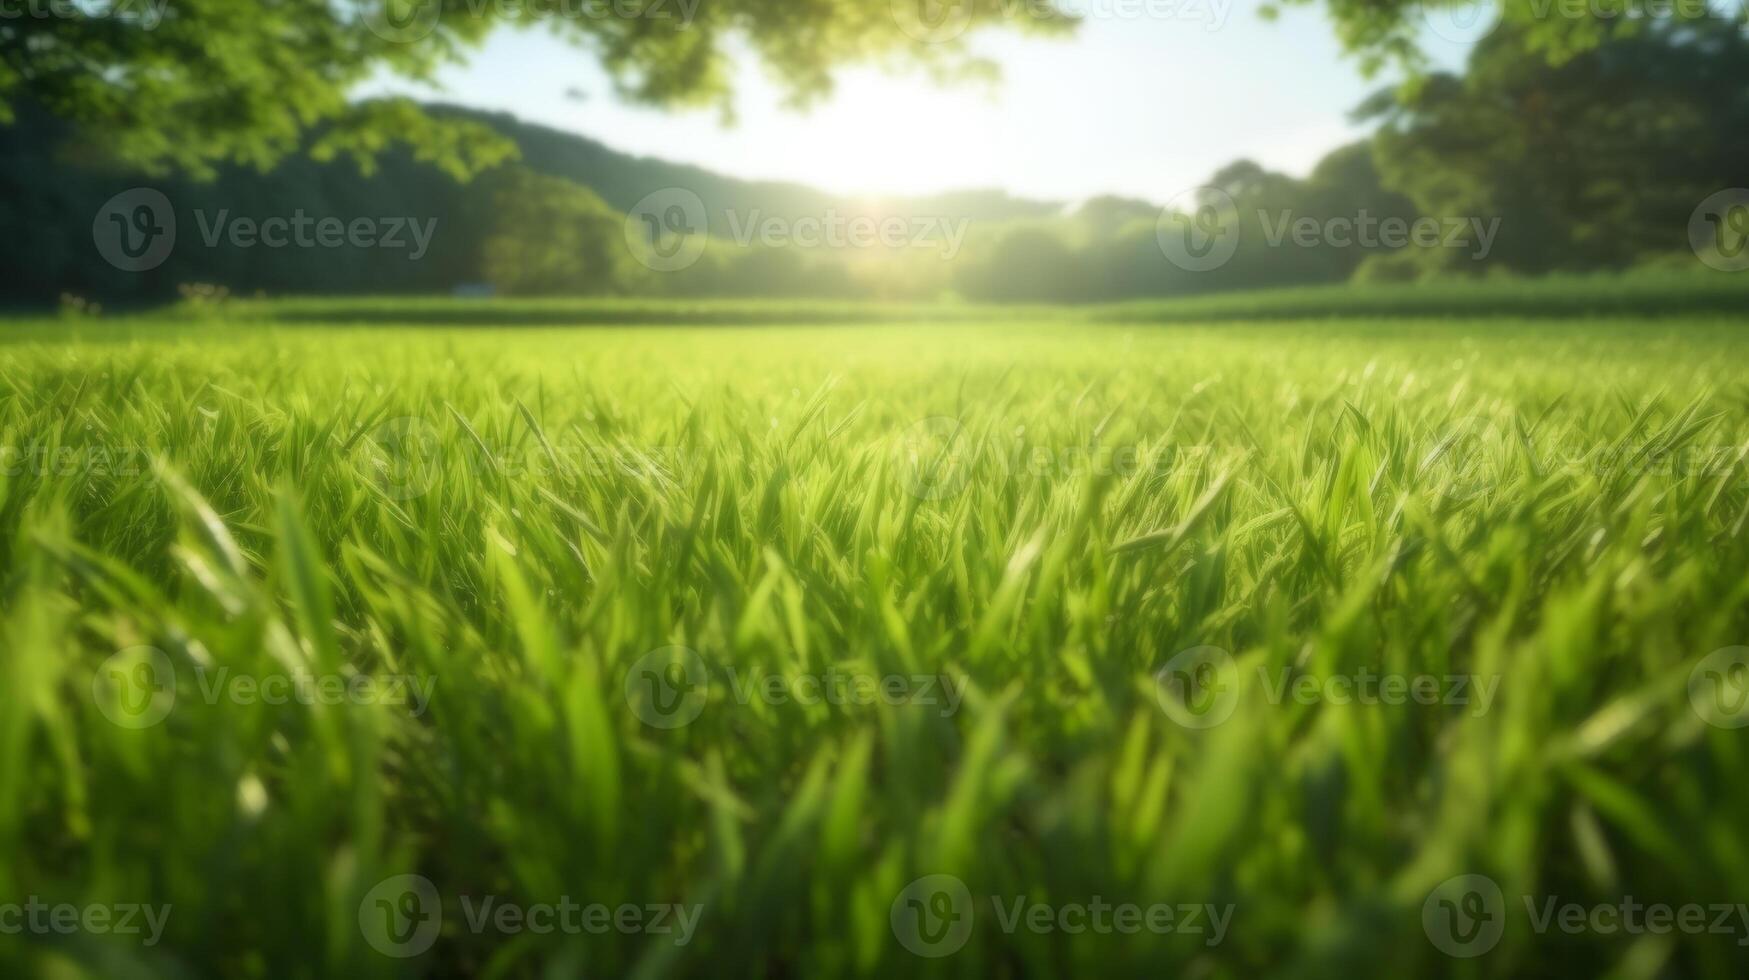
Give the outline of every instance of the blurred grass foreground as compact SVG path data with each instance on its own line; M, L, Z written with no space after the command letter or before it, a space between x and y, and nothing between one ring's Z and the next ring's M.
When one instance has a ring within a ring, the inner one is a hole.
M0 936L8 976L893 975L1460 973L1476 955L1497 975L1735 976L1742 964L1743 762L1748 416L1740 318L1437 318L1159 324L1038 312L976 321L471 331L336 312L325 327L302 305L20 324L0 353L0 422L10 454L0 492L5 591L0 724L0 891L106 923ZM1623 897L1667 910L1662 931L1567 930Z

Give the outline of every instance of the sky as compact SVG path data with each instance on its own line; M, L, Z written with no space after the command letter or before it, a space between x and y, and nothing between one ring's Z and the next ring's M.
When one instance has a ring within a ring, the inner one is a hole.
M1086 14L1079 31L1060 38L1028 37L994 28L971 34L972 47L997 62L1002 76L995 85L936 85L921 74L854 67L841 71L834 97L807 110L787 109L753 57L737 57L737 124L726 127L715 110L672 111L621 103L588 52L539 32L500 30L466 64L444 71L437 91L379 79L368 92L397 92L512 113L525 120L590 136L618 150L697 165L742 178L791 180L850 196L905 195L994 187L1024 197L1074 202L1099 194L1120 194L1160 202L1198 185L1220 167L1240 157L1301 176L1326 152L1365 133L1347 119L1349 111L1387 80L1363 78L1355 61L1342 55L1321 4L1290 8L1272 22L1257 16L1257 0L1059 0L1058 7ZM1428 48L1440 62L1460 63L1464 45L1429 35Z

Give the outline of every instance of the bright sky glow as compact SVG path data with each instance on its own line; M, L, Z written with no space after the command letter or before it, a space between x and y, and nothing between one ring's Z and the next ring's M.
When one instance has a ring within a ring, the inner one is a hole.
M539 32L500 31L470 63L445 72L441 92L379 82L370 91L399 91L513 113L526 120L585 134L623 151L679 161L746 178L792 180L847 195L913 194L973 188L1000 188L1019 195L1072 201L1108 192L1164 201L1235 159L1250 158L1272 168L1302 175L1322 154L1364 133L1346 119L1348 112L1385 81L1363 79L1353 61L1342 57L1321 6L1294 7L1273 23L1257 17L1255 0L1079 0L1072 8L1090 14L1076 35L1041 40L992 29L975 34L973 42L1003 68L998 85L938 87L919 75L856 69L843 73L835 97L808 112L788 110L751 58L742 59L738 92L739 125L726 129L712 111L670 112L617 102L590 55ZM1443 62L1459 63L1463 47L1434 36L1428 43ZM1175 10L1173 18L1138 16L1144 10ZM566 97L569 89L588 93L582 101Z

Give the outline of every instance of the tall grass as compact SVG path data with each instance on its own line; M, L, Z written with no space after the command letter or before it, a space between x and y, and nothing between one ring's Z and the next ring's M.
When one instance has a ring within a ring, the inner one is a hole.
M1375 326L1088 327L1056 322L801 329L443 331L145 323L32 328L0 351L0 589L0 901L168 904L163 941L81 931L0 936L7 975L148 977L1142 975L1739 975L1749 934L1535 932L1523 900L1734 903L1749 880L1744 736L1690 698L1702 660L1749 637L1749 394L1739 370L1749 346L1731 321L1570 324L1500 320L1429 324L1408 339ZM1197 904L1232 910L1220 942L1207 932L1004 930L995 908L1027 903ZM689 940L627 927L572 934L469 924L481 899L699 907ZM1494 686L1489 702L1366 704L1271 695L1282 675L1464 678ZM1499 944L1473 960L1442 953L1423 919L1442 881L1485 874L1507 899ZM950 955L920 958L904 928L907 885L932 874L962 881L975 913ZM269 704L212 683L224 677L403 678L432 685L428 704L358 692ZM397 907L413 874L442 914L428 944L372 924ZM897 679L894 699L784 697L836 678Z

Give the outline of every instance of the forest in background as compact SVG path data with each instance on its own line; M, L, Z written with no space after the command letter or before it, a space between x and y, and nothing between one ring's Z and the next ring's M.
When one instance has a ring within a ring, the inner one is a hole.
M1319 283L1586 272L1692 260L1688 219L1707 195L1749 182L1749 45L1731 20L1648 20L1639 29L1558 62L1527 56L1528 37L1508 25L1477 46L1463 75L1434 74L1382 90L1355 113L1377 124L1373 136L1329 153L1302 179L1238 160L1206 181L1229 201L1239 243L1230 260L1211 270L1185 269L1162 254L1162 203L1106 196L1071 205L981 191L861 203L792 184L743 181L693 167L622 154L582 137L458 107L424 107L431 116L484 124L515 145L510 157L466 179L405 149L385 148L368 163L293 154L265 171L228 163L207 174L150 175L108 156L104 138L24 102L0 134L0 219L11 232L0 244L15 275L0 288L0 300L16 305L53 303L69 294L102 302L151 303L194 288L241 294L435 294L712 296L978 300L996 302L1098 302ZM227 220L293 216L401 218L430 227L429 242L418 251L341 244L329 248L210 247ZM132 273L95 260L92 219L112 195L140 185L161 190L174 205L181 224L177 249L155 269ZM683 268L658 272L628 242L628 209L665 188L683 188L702 201L709 234L702 254ZM964 238L933 235L897 247L771 244L753 229L813 219L895 218L917 227L955 227ZM1484 249L1477 242L1297 241L1289 229L1308 218L1315 224L1429 220L1432 227L1494 226Z

